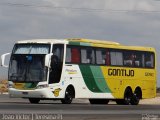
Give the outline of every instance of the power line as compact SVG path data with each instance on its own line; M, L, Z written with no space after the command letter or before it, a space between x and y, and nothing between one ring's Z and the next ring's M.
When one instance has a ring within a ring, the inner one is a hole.
M93 8L86 8L70 7L62 6L46 5L36 5L30 4L14 3L0 3L0 5L8 6L23 7L27 7L40 8L44 8L55 9L59 9L74 10L82 11L91 12L125 12L140 13L160 13L160 11L158 10L152 10L154 11L148 10L129 10L113 9L109 9Z

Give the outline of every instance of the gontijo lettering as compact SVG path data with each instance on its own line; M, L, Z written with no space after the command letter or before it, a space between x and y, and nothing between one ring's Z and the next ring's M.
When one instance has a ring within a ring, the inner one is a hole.
M118 69L108 69L108 75L111 76L128 76L133 77L135 73L134 74L134 70Z

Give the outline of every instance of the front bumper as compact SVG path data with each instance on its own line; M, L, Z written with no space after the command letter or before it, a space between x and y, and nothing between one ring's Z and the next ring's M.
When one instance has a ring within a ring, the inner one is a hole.
M20 90L13 88L9 88L9 93L10 97L15 98L43 98L41 99L50 98L58 98L56 97L55 97L52 91L48 88L39 89L31 90Z

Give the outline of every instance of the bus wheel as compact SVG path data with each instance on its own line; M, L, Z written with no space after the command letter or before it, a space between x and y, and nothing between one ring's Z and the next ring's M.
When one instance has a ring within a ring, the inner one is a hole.
M90 104L108 104L109 102L109 100L107 99L89 99Z
M74 97L74 88L70 87L69 86L66 90L65 94L65 98L61 100L62 104L71 104Z
M117 99L116 102L118 105L129 105L131 101L131 99L133 95L132 90L128 88L127 88L124 93L124 99Z
M138 105L141 97L141 91L137 89L136 89L131 99L131 105Z
M40 99L36 98L29 98L30 103L34 104L38 104L40 101Z
M129 105L131 101L131 99L133 95L132 91L130 90L132 89L126 89L125 92L123 102L124 100L124 105Z

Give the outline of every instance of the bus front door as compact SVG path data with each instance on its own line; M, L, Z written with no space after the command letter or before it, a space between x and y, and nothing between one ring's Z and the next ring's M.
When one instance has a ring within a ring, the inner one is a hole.
M49 84L57 83L61 82L60 81L62 70L63 63L64 49L64 45L62 44L54 44L53 47L52 52L53 54L51 58L50 70L49 79Z

